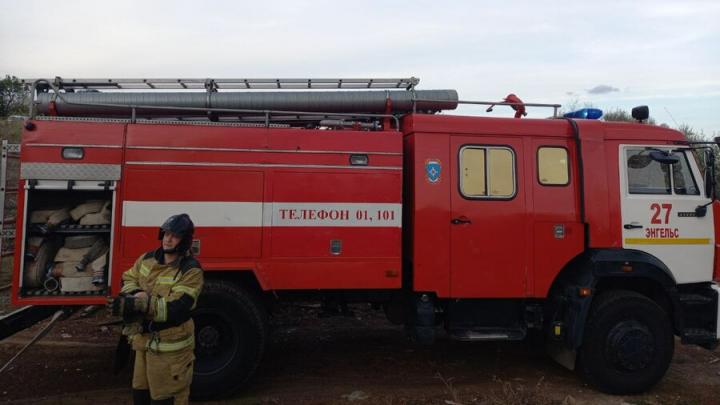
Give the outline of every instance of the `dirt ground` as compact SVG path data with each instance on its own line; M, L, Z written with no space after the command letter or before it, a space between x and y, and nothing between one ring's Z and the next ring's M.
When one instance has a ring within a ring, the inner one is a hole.
M389 324L381 313L364 306L355 306L352 317L320 317L319 308L311 305L286 305L276 311L272 321L273 330L271 343L257 375L241 393L225 401L205 403L263 404L513 404L720 404L720 349L712 352L692 346L677 345L674 360L665 378L653 389L644 395L625 397L610 396L596 392L573 373L557 365L537 350L524 343L460 343L441 338L432 348L414 349L406 340L402 327ZM76 314L61 323L0 376L0 403L67 404L130 403L130 368L116 376L111 373L112 357L118 331L115 327L102 327L97 324L109 320L103 309L86 318L81 318ZM42 325L38 325L0 343L0 365L5 363Z

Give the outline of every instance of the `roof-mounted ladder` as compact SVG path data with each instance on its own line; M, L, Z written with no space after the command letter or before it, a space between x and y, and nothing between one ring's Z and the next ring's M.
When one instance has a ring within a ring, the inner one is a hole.
M241 78L237 79L227 78L217 79L205 78L171 79L167 78L147 79L123 79L101 78L90 79L74 78L68 79L57 77L51 82L55 87L70 92L77 90L205 90L209 91L226 90L297 90L320 89L324 90L335 89L398 89L413 90L420 80L414 77L406 78L341 78L337 79L323 78L304 79L298 78L289 78L285 79L275 78ZM22 83L27 86L32 86L38 79L21 79ZM51 86L40 84L36 87L40 91L48 91Z

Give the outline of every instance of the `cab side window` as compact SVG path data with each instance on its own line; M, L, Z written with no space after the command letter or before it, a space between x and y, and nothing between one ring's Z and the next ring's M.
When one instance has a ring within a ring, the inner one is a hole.
M629 192L631 194L671 194L670 172L669 165L660 163L652 159L649 155L649 150L639 148L637 149L626 149L626 158Z
M675 164L663 164L652 159L649 154L651 150L643 148L631 148L626 150L626 159L629 194L700 195L699 191L688 162L686 153L682 151L676 151L672 153L680 160Z
M512 198L515 194L515 158L514 153L511 149L504 147L496 147L466 146L460 150L460 190L463 196L470 198L494 198L503 199Z
M686 153L677 151L673 154L679 158L679 162L672 165L673 177L673 186L674 194L681 195L699 195L700 193L693 176L688 161L688 157Z
M562 147L539 147L537 153L538 175L538 180L540 184L545 185L563 186L569 184L569 176L568 153L566 149Z

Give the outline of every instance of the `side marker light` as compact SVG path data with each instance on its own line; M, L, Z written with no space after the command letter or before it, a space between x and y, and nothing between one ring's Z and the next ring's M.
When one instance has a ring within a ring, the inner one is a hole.
M356 166L368 166L369 162L368 155L364 154L352 154L354 155L350 155L350 164Z
M62 158L65 159L74 159L76 160L83 159L84 155L84 149L80 147L64 147L62 150Z

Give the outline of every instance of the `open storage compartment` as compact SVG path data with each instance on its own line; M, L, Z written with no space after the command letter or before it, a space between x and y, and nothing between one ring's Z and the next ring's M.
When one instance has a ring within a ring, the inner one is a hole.
M20 297L56 296L83 296L106 295L109 287L113 229L112 205L115 200L115 181L31 180L26 182L24 228L20 282Z

